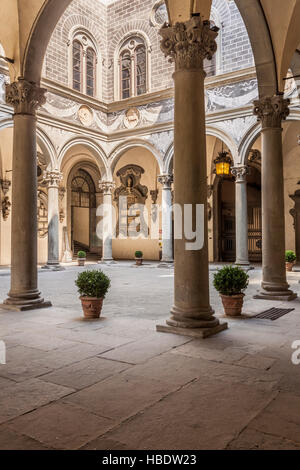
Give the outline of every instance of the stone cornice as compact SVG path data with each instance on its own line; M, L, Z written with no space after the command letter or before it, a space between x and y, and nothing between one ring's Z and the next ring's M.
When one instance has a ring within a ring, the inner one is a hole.
M220 74L210 77L205 78L205 88L208 89L235 83L257 78L256 71L255 67L251 67L249 68L240 70L222 74Z

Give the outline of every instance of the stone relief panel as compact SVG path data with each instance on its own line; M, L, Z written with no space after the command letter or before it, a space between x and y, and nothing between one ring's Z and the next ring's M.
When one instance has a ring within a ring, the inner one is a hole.
M239 145L248 130L258 122L256 116L248 116L235 119L227 120L215 123L214 126L222 130L233 138L237 145Z
M158 133L154 133L146 137L148 141L154 145L160 152L163 156L166 153L170 146L174 141L174 132L172 131L166 131Z
M172 122L174 118L174 102L173 98L165 99L160 101L110 113L106 113L102 111L93 109L89 106L80 104L73 100L47 92L47 101L42 109L50 115L62 119L96 130L100 130L105 133L111 133L115 131L138 128L158 124L156 123ZM258 96L257 79L248 80L216 87L206 89L206 109L208 113L230 109L234 109L244 107L251 104Z
M9 82L9 78L7 75L3 74L0 73L0 104L5 104L6 100L5 99L5 84Z
M209 89L206 89L206 108L208 112L212 112L236 108L244 107L252 103L252 101L258 98L258 88L256 79L251 79L251 80L229 84Z

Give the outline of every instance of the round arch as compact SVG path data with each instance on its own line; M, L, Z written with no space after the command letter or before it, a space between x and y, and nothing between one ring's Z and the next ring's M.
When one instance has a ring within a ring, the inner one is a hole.
M258 122L251 127L245 135L238 149L239 161L240 164L245 165L247 164L249 153L253 145L260 135L261 133L261 124L262 123ZM295 108L291 108L290 113L286 121L300 121L300 110Z
M134 139L136 140L131 140L124 143L118 145L111 153L108 160L109 162L109 176L108 180L112 180L113 174L117 164L120 159L127 151L138 147L143 148L151 152L156 160L159 167L160 172L163 172L164 166L163 159L160 152L153 145L146 141L142 140Z
M51 140L45 132L38 126L37 129L37 142L42 148L44 150L48 160L48 162L52 170L55 170L57 167L57 158L55 148Z
M256 68L258 82L259 96L272 96L278 93L278 79L275 55L270 30L266 20L265 14L262 6L260 0L234 0L244 21L252 47Z
M103 178L107 177L109 173L109 168L107 164L106 155L103 149L97 144L93 141L85 138L75 137L67 142L63 147L60 152L58 156L58 169L61 170L64 158L68 151L75 147L80 146L85 147L90 150L92 154L95 158L95 161Z

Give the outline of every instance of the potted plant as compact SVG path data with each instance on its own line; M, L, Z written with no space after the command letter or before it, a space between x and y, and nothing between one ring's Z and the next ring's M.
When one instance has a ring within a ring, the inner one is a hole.
M139 266L141 266L143 263L143 252L141 251L136 251L135 254L136 265Z
M83 251L79 251L77 255L78 261L78 266L85 266L86 258L86 253Z
M245 296L244 292L248 286L249 282L249 277L247 273L239 267L229 266L225 266L216 273L214 277L214 286L220 294L226 315L235 317L241 315Z
M287 250L286 253L285 258L286 256L286 268L287 272L292 272L294 266L297 258L296 259L296 254L291 250Z
M111 283L109 277L104 274L101 270L94 270L90 271L85 271L79 274L76 283L80 297L85 318L90 319L96 319L100 317L104 300L107 293L110 287Z

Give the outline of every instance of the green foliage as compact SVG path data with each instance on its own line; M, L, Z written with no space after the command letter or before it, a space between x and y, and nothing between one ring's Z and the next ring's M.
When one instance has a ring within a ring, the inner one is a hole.
M296 254L291 250L287 250L285 256L286 258L286 262L292 263L296 261L297 257L296 259Z
M248 286L249 282L249 276L245 271L238 267L226 266L219 270L214 276L214 287L220 294L229 296L238 295L244 292Z
M85 271L79 274L77 279L75 283L78 288L78 291L81 297L82 296L100 298L105 298L106 295L110 287L111 283L109 277L104 274L101 270L95 270L91 271Z
M79 251L77 255L78 258L81 259L85 259L86 257L86 252L82 251Z
M135 253L135 257L139 259L142 259L143 257L143 252L141 251L136 251Z

